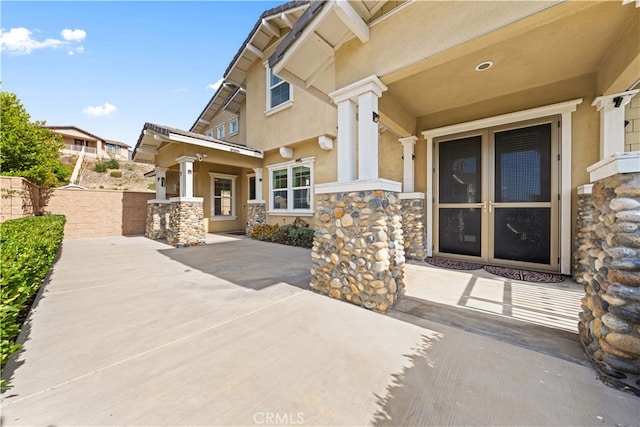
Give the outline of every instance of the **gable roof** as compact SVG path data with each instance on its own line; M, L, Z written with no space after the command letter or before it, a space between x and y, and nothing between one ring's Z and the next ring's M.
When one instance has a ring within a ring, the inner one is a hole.
M263 151L243 144L232 143L215 138L192 132L166 126L159 125L147 122L144 125L134 149L133 155L137 161L152 163L157 151L163 143L172 142L176 142L185 143L208 148L235 153L251 157L263 158Z
M105 141L104 139L91 133L79 128L75 126L42 126L42 127L50 130L60 134L64 134L72 136L79 136L78 133L86 135L98 141ZM64 132L65 130L70 132Z
M268 10L262 13L251 31L225 70L223 77L223 82L206 105L190 129L190 131L202 130L219 111L229 106L234 107L233 102L226 102L230 97L238 95L238 89L244 90L243 86L248 68L258 59L263 59L262 51L268 47L274 37L280 37L281 28L293 27L294 23L309 5L310 0L294 0Z

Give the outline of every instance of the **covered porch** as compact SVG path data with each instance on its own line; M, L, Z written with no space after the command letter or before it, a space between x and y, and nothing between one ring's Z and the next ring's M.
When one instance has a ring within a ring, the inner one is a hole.
M245 229L248 225L248 218L258 218L260 207L264 211L265 202L262 198L262 151L240 144L235 144L187 131L146 123L141 133L134 155L137 161L145 161L156 165L154 172L156 179L156 197L149 201L146 236L156 240L165 239L174 246L188 246L204 244L206 232L219 232Z

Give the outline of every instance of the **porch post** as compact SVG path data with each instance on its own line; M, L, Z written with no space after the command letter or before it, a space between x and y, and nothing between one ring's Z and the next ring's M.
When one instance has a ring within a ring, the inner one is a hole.
M379 95L370 91L368 91L358 96L358 111L359 115L358 126L358 179L363 180L378 179L378 126L377 121L374 121L374 114L378 114L378 99Z
M166 200L166 174L167 168L159 166L155 168L156 178L156 195L155 200Z
M338 182L346 182L356 180L356 107L354 102L349 99L345 99L340 101L334 100L338 106L338 135L337 142L338 172Z
M408 136L410 137L399 138L399 142L403 145L403 192L408 193L414 191L414 158L414 146L418 138L415 136Z
M182 156L176 159L180 165L180 198L193 198L194 179L193 168L193 164L196 159L195 157L187 156Z
M632 97L637 94L640 90L635 90L597 97L592 104L600 113L600 159L602 160L615 154L624 152L624 126L625 106L630 102Z
M259 201L263 201L263 193L262 195L263 189L262 185L263 177L263 169L261 168L254 168L255 178L255 199Z

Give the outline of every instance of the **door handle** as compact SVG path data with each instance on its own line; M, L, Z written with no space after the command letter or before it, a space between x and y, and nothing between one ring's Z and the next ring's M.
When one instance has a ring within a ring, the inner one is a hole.
M492 210L494 203L493 201L489 201L488 203L489 207L489 213L492 213Z

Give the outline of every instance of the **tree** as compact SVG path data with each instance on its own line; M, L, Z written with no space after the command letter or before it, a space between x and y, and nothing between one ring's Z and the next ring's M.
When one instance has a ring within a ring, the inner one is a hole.
M42 121L30 122L30 116L15 94L2 91L0 95L1 112L0 119L0 173L3 175L24 177L40 187L53 187L64 183L68 178L70 174L61 161L59 152L63 145L62 138L48 129L41 127L46 123Z

